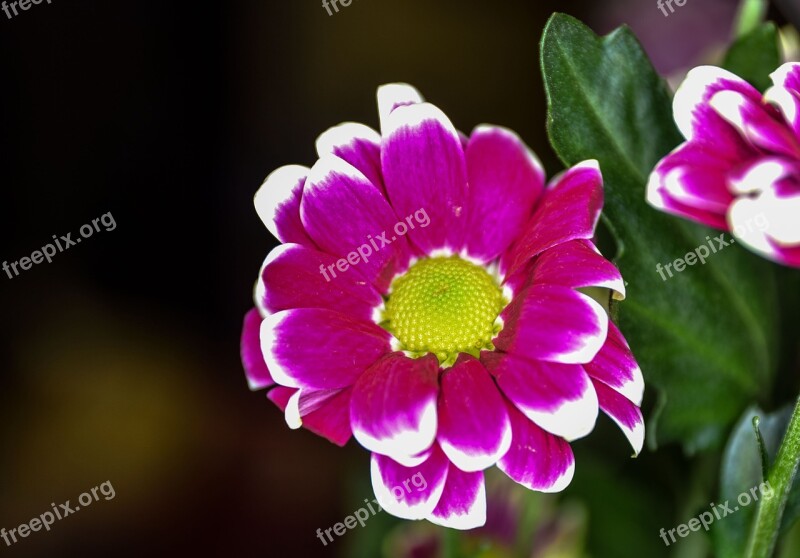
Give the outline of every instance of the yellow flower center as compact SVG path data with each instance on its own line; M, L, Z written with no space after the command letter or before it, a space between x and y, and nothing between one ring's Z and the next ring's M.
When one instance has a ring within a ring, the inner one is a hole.
M500 330L498 316L506 303L501 289L496 279L484 268L456 256L428 258L418 261L404 274L394 280L385 308L383 326L399 340L401 349L416 357L429 353L435 354L442 365L452 365L459 353L463 352L478 356L481 350L493 350L492 340Z

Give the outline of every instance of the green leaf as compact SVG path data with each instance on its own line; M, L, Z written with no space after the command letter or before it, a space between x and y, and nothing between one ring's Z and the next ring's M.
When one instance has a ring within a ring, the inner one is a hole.
M720 495L717 503L728 503L732 511L738 505L738 511L725 517L723 521L715 522L711 530L718 558L740 558L744 553L758 506L753 503L743 507L738 500L740 495L746 493L752 496L751 489L759 487L763 480L759 446L752 425L752 417L760 416L759 428L770 462L774 460L792 414L793 405L789 405L774 413L766 414L757 407L750 408L744 413L731 436L724 453L720 478ZM788 530L800 516L800 483L795 481L784 512L782 523L782 531ZM760 497L761 489L755 491Z
M772 22L768 22L756 28L736 41L727 53L722 66L746 80L763 92L772 84L769 74L779 67L782 61L779 43L778 30Z
M647 384L659 388L658 408L649 419L648 436L650 447L655 447L657 431L659 442L681 441L688 452L723 444L727 430L750 402L767 392L772 381L774 365L775 282L771 265L734 245L712 255L705 265L695 265L663 281L657 270L658 263L663 266L708 242L705 238L720 234L655 210L645 202L645 188L649 174L656 163L682 140L673 122L669 92L630 30L622 27L603 39L572 17L556 13L547 24L542 41L542 65L548 101L548 129L552 145L563 162L570 166L587 159L598 159L604 176L606 199L604 216L618 244L617 262L628 285L628 298L619 305L619 322L643 370Z

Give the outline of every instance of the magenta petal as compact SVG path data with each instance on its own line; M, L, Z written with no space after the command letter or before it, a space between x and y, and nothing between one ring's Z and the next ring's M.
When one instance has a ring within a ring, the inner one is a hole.
M784 247L773 243L773 248L775 252L773 259L778 262L790 266L800 268L800 247Z
M353 388L346 388L338 391L335 395L329 397L315 409L307 412L301 411L301 418L303 426L307 429L341 447L345 446L353 434L350 424L350 402Z
M351 266L357 266L359 271L382 291L386 289L394 275L405 267L409 258L409 249L405 238L392 236L397 219L386 199L362 173L341 159L329 156L319 160L312 169L304 189L301 207L301 218L306 229L311 237L322 250L339 257L342 267L334 273L336 281L338 274L346 274ZM377 238L385 232L386 240L379 243Z
M535 261L533 268L533 284L551 284L574 288L591 287L602 287L611 289L619 293L615 298L622 299L625 295L625 284L617 267L605 258L600 253L590 240L576 240L561 244L542 253Z
M246 377L251 390L258 390L271 386L275 383L269 371L262 352L260 342L260 331L262 318L257 309L253 307L245 316L242 330L240 346L241 357L245 371Z
M710 106L754 145L769 152L792 157L800 157L800 146L793 132L789 129L773 107L763 104L762 99L754 100L736 91L721 91L713 95L710 101Z
M658 168L651 174L647 188L647 202L655 208L665 212L694 220L710 227L722 230L727 230L725 214L721 212L705 209L700 209L677 199L670 194L663 185L665 176L660 174Z
M284 244L275 248L269 255L264 264L256 292L262 306L270 313L296 308L327 308L355 318L371 320L374 309L382 304L382 297L355 268L333 279L329 267L335 268L337 257L310 248L295 244Z
M455 366L443 373L441 383L441 392L438 404L439 427L437 439L442 449L451 461L464 472L480 471L494 464L507 451L511 441L511 430L504 401L487 371L480 361L462 354Z
M399 351L383 357L364 372L355 384L351 407L351 422L356 440L363 446L371 451L386 455L404 464L416 461L413 457L430 448L434 441L437 429L438 361L432 353L417 359L411 359Z
M602 348L591 362L584 365L586 372L594 379L601 381L626 397L636 405L640 405L643 397L644 387L642 372L622 334L614 323L610 321L607 339Z
M486 492L483 472L464 472L451 463L447 476L443 492L436 507L427 519L433 523L446 527L463 530L472 529L483 526L486 522Z
M560 492L569 485L574 474L574 456L569 444L562 439L546 432L525 417L510 404L509 413L512 425L512 444L510 449L498 463L498 468L516 482L532 490L543 492Z
M380 161L381 135L376 131L362 124L349 122L332 128L320 135L316 142L317 154L321 158L332 154L342 159L360 171L379 191L385 195Z
M607 334L608 317L603 308L589 297L570 288L557 285L542 284L532 286L520 292L500 315L504 322L503 329L493 342L499 350L531 358L566 363L585 363L591 361L603 345Z
M314 393L299 395L300 389L277 386L268 392L268 398L286 413L286 420L290 427L297 428L301 426L341 447L347 443L352 435L349 419L349 403L352 389L348 388L341 390L323 390L327 393L321 398ZM305 400L298 404L298 398ZM312 400L310 407L308 399ZM314 403L315 398L320 400Z
M292 388L281 386L276 386L267 393L267 397L284 412L292 396L296 394L299 390L296 388Z
M726 132L719 136L698 138L693 141L684 143L663 159L659 163L650 176L647 187L647 201L656 208L669 213L689 218L722 230L726 229L725 214L734 197L729 187L728 178L731 171L739 165L759 158L758 152L744 141L728 124L723 122Z
M352 318L331 310L302 308L279 312L264 319L260 332L261 346L270 371L276 382L284 386L323 389L343 388L353 384L360 374L390 350L390 334L374 324Z
M662 176L661 185L667 194L677 202L703 211L715 214L724 215L733 198L727 187L727 175L715 169L707 169L700 167L685 166L676 168Z
M713 66L700 66L691 70L675 94L673 101L673 111L676 123L686 139L690 140L697 137L714 142L731 143L736 133L708 104L717 92L728 90L735 91L756 102L761 101L761 94L753 87L745 81L729 71Z
M446 457L438 447L434 446L430 456L425 462L413 467L406 467L384 455L373 453L371 461L371 475L373 488L379 505L391 514L404 519L418 520L428 517L434 510L441 497L448 474L449 463Z
M503 267L508 277L518 271L529 260L545 250L571 240L592 238L603 204L603 187L602 178L597 161L585 161L568 170L555 180L542 196L520 239L512 246L503 258Z
M728 175L733 168L742 162L757 156L755 150L738 141L730 146L700 142L687 142L677 148L660 162L654 172L658 179L654 184L679 202L697 209L723 215L733 198L727 183Z
M764 99L778 109L790 127L796 137L800 137L800 93L781 87L771 87L765 94Z
M398 217L402 219L423 209L429 217L429 224L409 231L408 236L417 247L428 254L438 249L447 248L457 252L462 248L466 224L467 180L465 159L458 135L450 120L436 106L426 103L398 107L390 115L383 133L382 166L387 193Z
M593 380L594 385L598 396L600 407L622 430L628 439L634 451L634 455L639 455L643 446L645 429L643 417L640 408L602 382Z
M469 184L468 222L466 244L468 254L483 261L495 260L520 233L531 214L534 204L544 189L544 172L537 158L514 132L500 127L482 126L473 131L466 149L466 161Z
M300 205L302 194L309 169L298 165L288 165L279 168L271 173L257 192L254 199L254 204L257 212L267 228L275 237L283 242L295 243L313 247L314 243L307 234L300 218Z
M546 431L569 440L574 440L588 435L594 428L598 414L598 399L589 377L581 365L565 364L530 360L513 355L487 352L482 355L482 360L487 369L495 377L500 388L506 396L524 415Z

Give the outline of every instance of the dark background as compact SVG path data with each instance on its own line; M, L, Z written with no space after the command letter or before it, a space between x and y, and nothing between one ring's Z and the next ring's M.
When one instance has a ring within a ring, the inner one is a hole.
M100 502L9 548L0 540L0 556L131 555L181 553L209 556L331 556L345 548L340 540L324 549L314 533L336 523L353 510L344 503L354 485L368 492L368 455L353 442L344 451L305 431L292 432L265 395L248 391L238 356L239 331L260 263L275 243L254 212L251 196L272 169L287 163L314 164L314 138L328 127L349 119L377 127L375 87L388 81L410 81L465 131L484 121L516 129L553 171L559 170L544 135L545 105L538 63L538 41L548 15L557 10L574 14L603 34L625 21L638 33L661 72L672 74L708 58L728 37L734 2L693 0L666 19L651 1L615 2L359 0L330 17L317 0L197 2L54 0L36 5L10 20L0 11L0 260L16 261L51 241L110 211L117 224L13 279L0 276L0 527L12 528L108 480L117 491L114 500ZM617 457L627 457L624 441L612 438Z

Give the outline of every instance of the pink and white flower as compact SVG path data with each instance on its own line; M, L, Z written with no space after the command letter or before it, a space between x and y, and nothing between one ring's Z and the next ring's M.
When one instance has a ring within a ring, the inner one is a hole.
M640 407L644 387L641 372L624 338L601 305L580 290L603 286L624 299L625 286L618 270L591 243L603 203L602 177L596 161L581 162L546 185L542 165L514 132L495 126L478 126L469 137L459 133L444 113L408 85L392 84L378 89L381 133L352 122L328 130L317 139L318 160L311 169L292 165L272 172L256 196L256 208L268 229L283 243L266 257L255 291L256 307L246 315L242 337L242 357L251 389L272 388L267 396L283 410L291 428L305 427L341 446L352 437L372 453L372 482L379 504L394 515L465 529L483 525L486 512L483 470L494 465L528 489L549 492L564 490L573 477L574 459L569 442L592 432L600 408L619 425L638 454L645 434ZM422 208L429 217L429 226L413 228L369 258L329 281L319 271L339 262L367 239ZM426 490L393 490L419 472L426 479Z
M676 93L673 106L675 120L686 141L659 163L651 175L647 190L647 200L656 208L691 219L712 227L732 232L736 239L757 253L782 264L800 267L800 63L787 63L771 74L774 85L763 95L742 79L724 69L708 66L693 69Z

